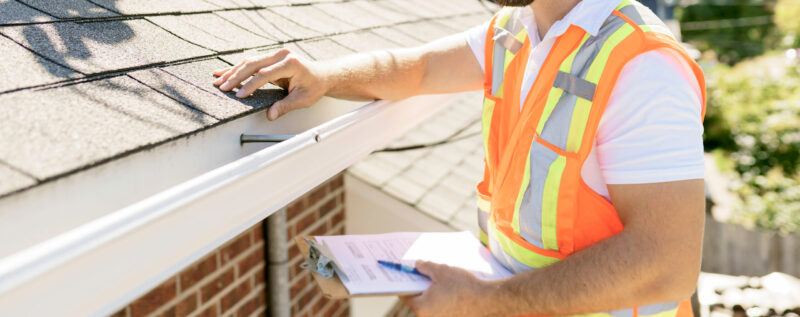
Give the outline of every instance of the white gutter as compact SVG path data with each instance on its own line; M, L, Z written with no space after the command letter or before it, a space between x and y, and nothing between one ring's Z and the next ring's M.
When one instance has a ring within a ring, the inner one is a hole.
M231 163L122 209L0 260L0 316L103 316L114 312L161 282L303 194L413 127L445 106L451 95L418 96L399 102L380 101L372 103L286 141Z

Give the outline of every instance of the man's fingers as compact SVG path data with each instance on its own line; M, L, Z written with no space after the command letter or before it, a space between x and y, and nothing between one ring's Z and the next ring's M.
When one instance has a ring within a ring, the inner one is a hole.
M231 69L233 68L231 67L227 67L213 71L213 75L219 77L223 75L225 73Z
M272 105L267 112L267 116L270 121L275 120L286 113L292 110L308 106L308 97L306 92L302 90L296 90L291 92L288 96Z
M233 72L219 88L224 91L229 91L254 74L260 69L276 63L284 59L289 53L289 51L283 48L274 54L260 58L247 60L241 63L237 67Z
M236 95L237 97L242 98L250 96L257 89L268 83L279 79L292 77L293 73L292 72L291 64L284 62L279 63L268 67L263 68L241 88L239 90Z
M214 81L214 85L219 86L226 82L238 69L244 66L244 65L245 64L241 63L230 68Z
M431 262L419 260L414 264L417 270L431 278L433 280L443 265L438 264Z

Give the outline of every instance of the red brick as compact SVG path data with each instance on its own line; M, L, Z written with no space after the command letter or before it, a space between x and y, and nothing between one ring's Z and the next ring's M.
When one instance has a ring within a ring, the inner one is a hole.
M344 206L346 201L345 198L345 191L341 191L339 194L338 201L340 205Z
M329 198L324 204L320 206L318 210L319 212L319 217L324 217L329 213L335 210L337 206L337 200L333 198Z
M222 313L226 312L240 301L247 296L251 289L250 280L245 280L239 284L222 297L220 304L221 309Z
M304 289L306 285L305 280L301 280L291 285L290 290L290 300L296 298L297 295Z
M302 232L313 225L319 218L316 210L312 210L305 215L302 219L298 220L298 222L294 224L294 236L295 236Z
M264 236L263 227L262 223L258 223L252 231L252 239L253 243L257 243L264 240Z
M162 313L159 317L176 317L176 310L174 306L172 307L171 307Z
M130 312L132 317L143 316L153 312L171 300L176 297L177 292L176 287L176 278L171 278L135 301L130 306Z
M331 183L334 189L335 188L342 188L344 185L344 179L343 175L340 174L339 176L336 176L332 179Z
M202 300L203 304L207 302L215 296L223 289L232 283L234 279L234 273L232 268L225 272L215 279L202 286L201 290Z
M311 231L308 234L312 236L322 235L326 235L328 232L329 228L328 224L330 223L326 222L325 223L321 223L319 224Z
M188 289L207 276L213 273L217 268L217 254L216 252L211 255L195 263L190 267L180 273L180 285L181 291Z
M254 297L249 300L244 304L237 310L237 316L250 316L258 307L257 305L258 297Z
M322 186L319 186L315 189L307 196L308 198L308 206L313 205L323 200L327 195L329 190L328 186L324 185L320 185Z
M259 285L266 284L265 270L262 266L262 268L257 270L256 274L254 276L254 285L258 286Z
M332 223L334 226L340 223L344 223L345 221L345 213L343 209L341 209L335 213L332 217L331 219Z
M215 303L209 307L197 316L198 317L214 317L218 316L217 308L217 304Z
M239 263L239 268L238 273L240 278L253 268L257 266L258 264L263 263L265 259L264 255L264 251L263 247L259 247L259 248L253 251L243 259Z
M224 265L234 258L242 253L251 246L251 234L244 234L237 237L231 242L223 247L220 253L221 255L221 261L222 265Z
M197 309L197 294L193 293L178 303L175 308L176 316L181 317L186 316L191 313Z
M325 311L321 316L327 316L325 317L334 316L341 306L341 301L334 301Z
M287 205L287 221L295 218L303 212L308 206L306 197L302 197Z
M295 244L288 248L288 259L293 259L298 258L302 256L300 252L299 247Z
M314 304L312 308L313 315L318 316L319 316L325 307L325 306L331 301L323 296L321 296Z

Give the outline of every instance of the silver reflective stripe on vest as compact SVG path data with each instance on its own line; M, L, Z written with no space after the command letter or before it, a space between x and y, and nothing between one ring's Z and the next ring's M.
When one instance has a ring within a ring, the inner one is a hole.
M488 219L489 213L478 209L477 212L478 223L479 227L484 233L488 233Z
M592 63L599 53L606 40L618 30L627 23L624 19L611 14L601 27L597 36L593 36L586 40L579 50L575 57L571 68L570 73L584 80Z
M595 84L573 75L560 71L559 71L554 82L553 86L564 90L568 93L572 94L592 102L596 87Z
M568 93L564 93L546 122L542 131L541 138L551 144L564 150L566 149L567 145L569 129L572 119L573 114L577 101L577 96Z
M520 234L526 241L540 248L544 248L542 238L542 204L545 185L545 181L548 175L550 166L558 157L558 155L543 145L533 140L530 153L530 180L522 199L520 206L519 220Z
M614 317L633 317L634 315L633 310L632 308L628 308L626 309L622 309L609 312L607 313L610 315Z
M504 76L505 55L505 49L500 42L494 42L493 59L492 89L491 94L496 97L498 92L502 84Z
M640 306L638 309L638 314L641 316L653 315L664 312L676 309L680 304L676 302L668 302L666 303L661 303L653 304L645 306Z
M495 35L493 39L496 43L500 43L505 49L509 51L513 54L515 54L523 47L523 43L516 38L511 32L502 28L496 27L495 30Z

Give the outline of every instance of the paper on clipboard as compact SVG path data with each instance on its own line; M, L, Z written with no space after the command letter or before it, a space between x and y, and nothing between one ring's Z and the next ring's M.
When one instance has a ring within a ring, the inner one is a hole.
M332 299L335 293L341 296L341 287L348 296L366 295L370 296L408 294L420 293L429 287L431 281L421 276L396 271L377 265L377 259L412 265L418 260L424 260L466 269L482 279L488 280L505 278L513 275L493 258L490 252L473 236L467 232L429 233L401 232L375 235L314 236L317 247L322 246L325 250L336 261L337 289L329 289ZM315 274L315 278L319 283L322 276ZM325 294L326 289L320 284Z

